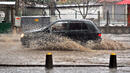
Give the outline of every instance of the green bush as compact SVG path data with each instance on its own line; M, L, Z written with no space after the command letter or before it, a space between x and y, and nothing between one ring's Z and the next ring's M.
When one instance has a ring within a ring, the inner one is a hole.
M11 32L11 23L0 23L0 33L7 33Z

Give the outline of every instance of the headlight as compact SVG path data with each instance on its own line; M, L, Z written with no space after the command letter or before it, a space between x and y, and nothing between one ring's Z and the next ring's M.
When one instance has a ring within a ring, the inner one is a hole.
M24 34L21 34L21 38L24 37Z

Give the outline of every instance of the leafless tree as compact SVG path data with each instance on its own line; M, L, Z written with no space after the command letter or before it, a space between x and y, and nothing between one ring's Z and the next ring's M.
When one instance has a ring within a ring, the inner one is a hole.
M16 14L14 15L18 16L22 16L22 13L24 6L25 5L23 0L16 0L15 8L15 12Z
M87 19L86 18L88 14L89 9L93 6L89 6L90 2L94 2L93 3L94 6L97 2L98 4L98 0L92 0L94 1L90 0L75 0L75 5L79 5L78 6L79 11L82 16L83 19ZM82 9L81 7L82 5Z
M37 3L38 4L43 5L43 16L44 16L47 14L46 11L45 5L48 9L49 7L50 13L50 15L55 15L55 11L57 10L59 14L58 13L59 17L60 18L61 18L60 14L61 14L59 9L58 9L56 5L57 5L55 0L51 0L49 3L49 0L47 2L43 0L44 1L35 1L31 0L33 1L28 0L24 0L24 1L26 5L26 6L30 6L35 7Z

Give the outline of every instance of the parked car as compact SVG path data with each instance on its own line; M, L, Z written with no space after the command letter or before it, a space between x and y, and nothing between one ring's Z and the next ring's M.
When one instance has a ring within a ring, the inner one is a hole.
M99 30L94 22L90 20L58 20L46 26L39 29L36 29L24 32L21 36L21 40L22 44L23 45L27 47L29 47L29 44L32 39L40 38L39 36L42 34L38 35L36 34L39 33L45 33L41 35L43 35L47 33L48 33L64 36L70 38L73 40L78 41L76 40L83 42L85 42L91 40L98 42L102 41L101 40L101 34L100 30ZM33 37L32 35L33 33Z

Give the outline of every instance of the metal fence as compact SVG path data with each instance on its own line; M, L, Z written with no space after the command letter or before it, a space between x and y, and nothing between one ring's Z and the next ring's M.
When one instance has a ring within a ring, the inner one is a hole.
M112 26L127 26L127 15L125 14L108 14L110 15L102 16L104 15L100 16L100 20L99 18L100 22L99 20L101 26L105 25Z
M96 24L97 23L98 26L106 26L104 25L113 26L127 26L127 14L108 14L110 15L104 14L106 15L100 14L88 14L86 18L87 19L93 20ZM59 18L59 15L58 14L56 15L58 19L84 19L83 18L80 14L61 14L60 17L62 18Z

